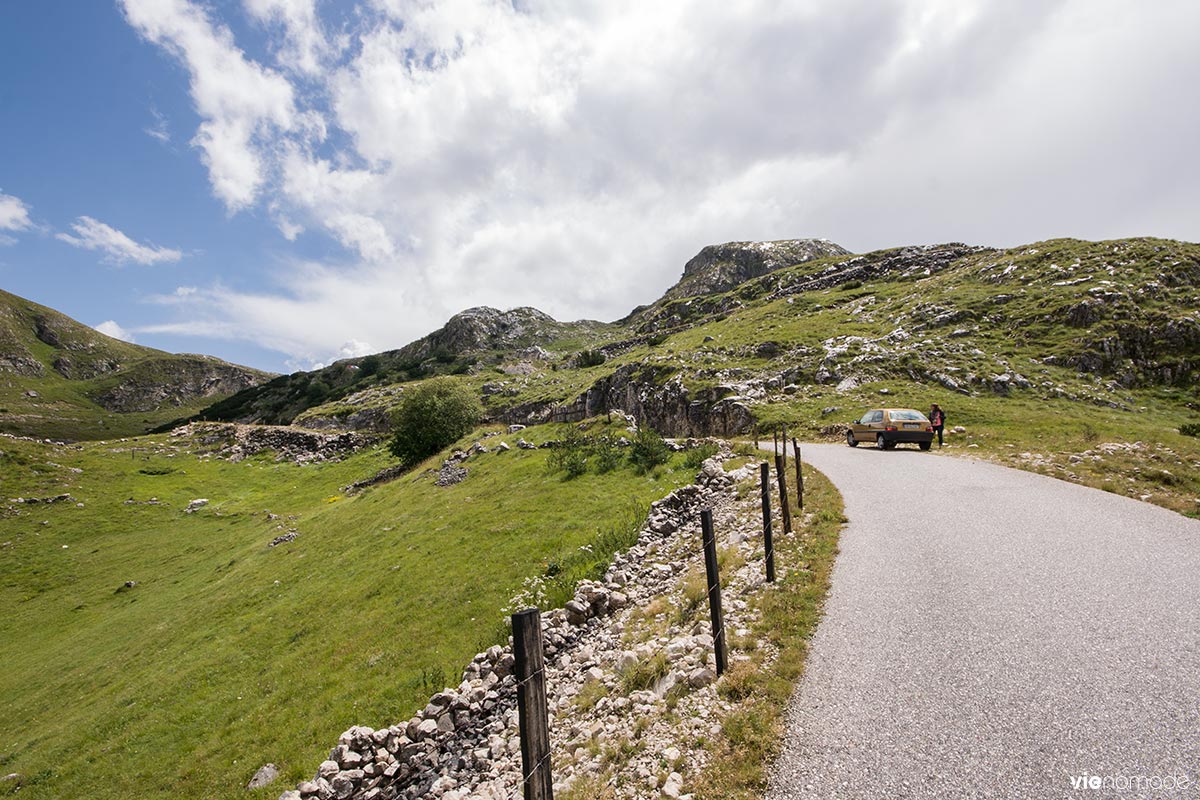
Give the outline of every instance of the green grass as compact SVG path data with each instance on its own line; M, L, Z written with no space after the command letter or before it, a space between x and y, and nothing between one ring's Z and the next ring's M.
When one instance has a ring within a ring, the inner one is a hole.
M310 777L342 730L354 723L381 726L405 720L444 684L455 684L471 655L499 639L505 606L527 578L544 575L548 563L605 538L621 509L649 503L692 477L681 465L640 477L627 468L565 482L547 473L544 450L495 452L472 458L465 483L438 489L424 470L347 498L337 488L372 474L389 462L380 448L342 462L302 467L258 456L236 464L198 456L176 438L158 436L118 443L58 447L0 438L0 499L71 494L74 502L51 505L0 504L0 677L0 764L24 777L23 798L277 797L282 787ZM256 769L270 760L281 767L282 780L255 794L243 788ZM290 527L301 533L294 541L270 549L267 543ZM199 496L212 502L192 515L182 509ZM526 438L554 435L542 429Z

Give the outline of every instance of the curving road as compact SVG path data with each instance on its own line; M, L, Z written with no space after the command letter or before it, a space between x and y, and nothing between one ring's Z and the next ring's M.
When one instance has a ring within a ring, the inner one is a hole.
M790 704L784 750L771 778L768 798L1003 798L1200 797L1200 523L1154 506L1026 472L904 448L888 452L834 445L804 445L803 458L831 479L844 496L847 516L824 618L814 635L805 675Z

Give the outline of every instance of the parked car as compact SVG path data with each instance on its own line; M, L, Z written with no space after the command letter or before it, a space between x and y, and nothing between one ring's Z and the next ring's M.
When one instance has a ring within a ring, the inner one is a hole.
M928 418L919 411L913 409L891 408L869 410L851 424L847 432L847 443L852 447L856 447L861 442L873 443L878 449L891 449L900 443L915 443L923 450L929 450L934 436L932 425Z

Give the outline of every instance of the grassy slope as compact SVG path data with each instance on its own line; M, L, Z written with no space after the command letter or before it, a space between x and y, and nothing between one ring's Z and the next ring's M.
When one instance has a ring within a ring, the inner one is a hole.
M0 433L42 437L68 441L79 441L136 436L180 417L195 414L211 404L212 398L200 398L180 406L171 405L154 411L121 413L114 413L98 405L90 396L99 386L112 380L69 381L53 373L39 377L13 376L0 373ZM29 390L39 394L35 399L26 395Z
M194 414L213 403L213 397L195 399L185 404L144 412L114 413L97 404L92 397L129 377L143 384L170 384L172 376L202 362L221 363L205 357L173 354L114 339L49 308L0 290L0 356L15 356L40 362L42 369L41 375L22 375L0 369L0 432L70 440L89 440L137 435L177 418ZM54 369L56 359L66 359L76 377L69 379ZM59 342L56 346L38 337L37 331L40 324L44 337ZM103 371L110 362L121 365L117 371Z
M27 798L243 797L245 783L263 762L278 763L287 782L308 778L340 731L355 723L382 725L406 719L443 683L454 683L470 655L500 637L503 607L527 577L595 538L609 520L634 502L646 504L692 476L680 468L640 478L628 470L566 482L545 473L545 451L515 450L472 458L468 480L454 487L434 488L430 475L415 474L346 499L336 489L385 465L382 451L363 453L343 463L301 467L258 457L235 464L172 451L169 436L62 448L1 438L4 498L49 496L67 490L82 504L16 505L0 519L0 684L0 769L23 774ZM301 531L295 542L268 549L280 523ZM197 496L213 501L190 516L182 508ZM277 797L278 785L256 796Z

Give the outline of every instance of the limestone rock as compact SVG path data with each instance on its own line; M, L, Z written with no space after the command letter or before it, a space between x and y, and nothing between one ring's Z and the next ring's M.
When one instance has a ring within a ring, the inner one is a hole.
M258 769L247 785L247 789L254 790L268 785L276 780L280 772L274 763L267 763Z

